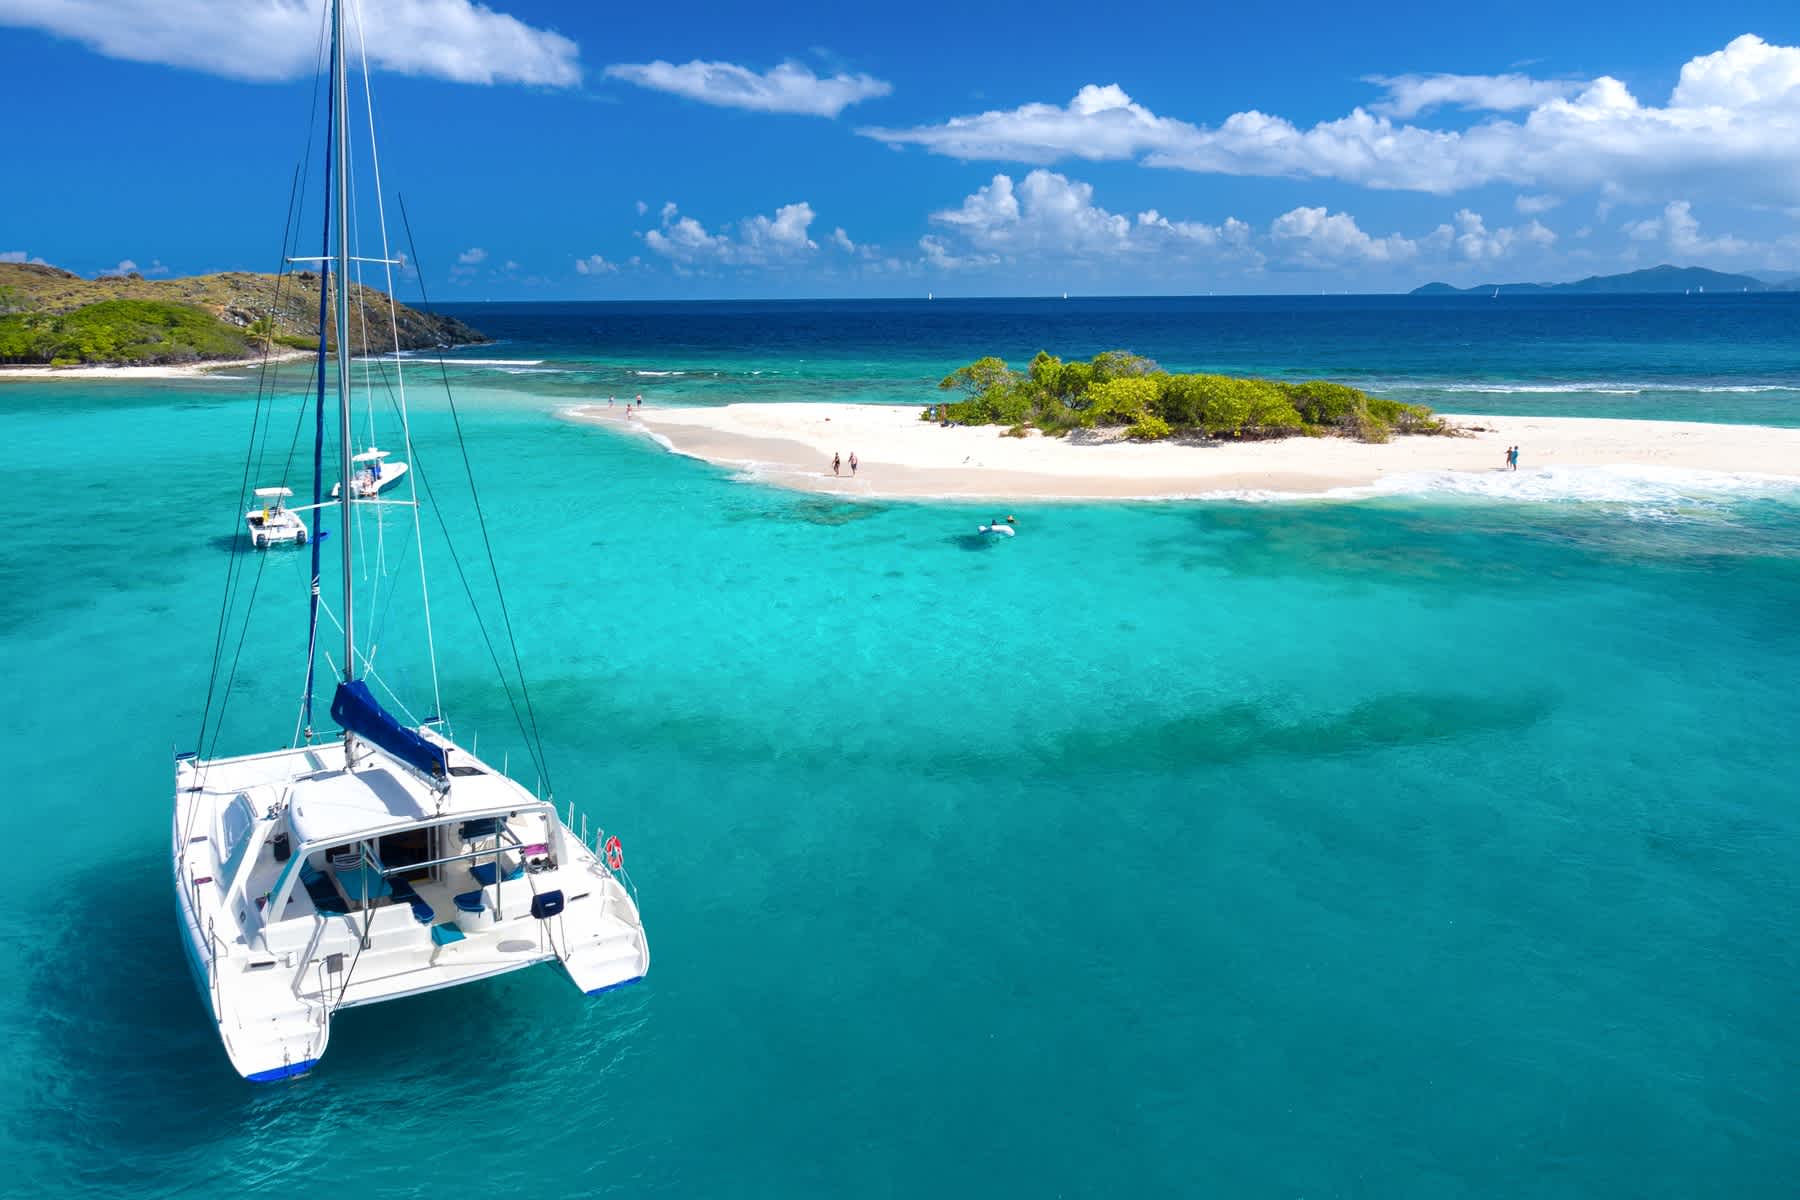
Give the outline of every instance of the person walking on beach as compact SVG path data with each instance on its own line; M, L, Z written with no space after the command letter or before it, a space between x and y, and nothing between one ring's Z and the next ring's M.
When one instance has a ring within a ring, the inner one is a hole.
M1518 466L1519 452L1519 448L1515 445L1508 451L1508 461L1510 469L1516 472Z
M853 450L849 457L848 461L853 477L857 474L859 463L857 456Z
M834 476L840 475L841 459L840 455L835 452L832 464Z

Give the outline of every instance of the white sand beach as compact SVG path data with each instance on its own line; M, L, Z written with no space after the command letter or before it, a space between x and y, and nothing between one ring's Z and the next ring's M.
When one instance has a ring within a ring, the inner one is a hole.
M0 382L10 379L23 380L61 379L80 380L110 379L123 380L159 380L202 377L213 371L257 367L265 362L264 356L246 358L208 361L188 364L130 366L86 365L57 367L47 366L0 366ZM290 349L285 349L269 355L266 360L272 363L313 356L314 352Z
M1703 472L1734 479L1800 482L1800 429L1700 423L1553 417L1450 416L1467 437L1397 437L1384 445L1333 437L1227 444L1005 437L1000 427L944 427L921 420L916 407L848 404L765 403L687 408L648 408L628 417L623 410L588 404L564 411L569 418L636 430L654 436L675 452L746 472L768 483L810 491L872 497L928 497L984 499L1142 499L1241 494L1314 494L1430 475L1456 483L1489 480L1502 487L1566 468L1633 468L1666 477ZM1505 449L1521 446L1521 471L1504 472ZM841 476L831 472L833 454L844 458ZM853 477L847 460L854 451L861 467Z

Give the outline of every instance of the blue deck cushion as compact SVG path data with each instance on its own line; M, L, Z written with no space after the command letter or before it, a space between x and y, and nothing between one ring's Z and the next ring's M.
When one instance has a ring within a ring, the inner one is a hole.
M470 872L478 884L484 887L493 885L496 877L496 865L491 862L479 864L470 868ZM517 880L523 876L523 863L519 863L504 876L507 881Z
M485 911L485 904L481 892L477 890L456 895L453 899L458 911L469 913L479 913Z
M348 907L326 874L315 869L309 873L304 867L301 874L301 881L318 913L329 916L348 915Z
M396 877L389 881L395 898L406 902L410 905L414 919L420 924L431 924L435 915L431 907L416 891L409 882L402 878Z
M447 923L433 926L431 932L431 936L434 943L439 946L443 946L464 940L465 934L453 923Z
M338 881L346 896L360 903L363 891L365 877L367 882L368 895L371 899L391 895L391 890L387 881L378 871L366 865L349 870L336 872Z

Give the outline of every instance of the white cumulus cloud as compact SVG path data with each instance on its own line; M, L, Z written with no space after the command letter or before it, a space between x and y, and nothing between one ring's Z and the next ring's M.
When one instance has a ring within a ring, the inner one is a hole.
M1699 220L1693 216L1691 202L1683 200L1669 202L1659 216L1628 223L1622 227L1626 235L1635 241L1660 242L1673 255L1685 258L1704 255L1727 256L1741 255L1755 248L1754 243L1729 235L1708 238L1701 234Z
M673 201L663 207L661 227L642 234L648 248L683 267L723 266L765 266L801 260L819 248L807 232L816 215L808 202L801 202L780 206L773 215L752 215L715 234L692 217L680 216Z
M1562 203L1562 197L1547 194L1533 195L1521 194L1515 198L1514 207L1521 215L1534 216L1549 211Z
M1017 181L1003 173L965 198L958 207L932 213L930 219L962 244L955 246L935 234L930 245L922 244L928 264L936 266L986 265L1001 258L1012 261L1085 259L1102 262L1152 254L1176 256L1205 252L1217 254L1250 251L1251 228L1232 217L1219 226L1192 220L1171 220L1153 209L1138 214L1135 220L1095 204L1093 185L1039 167Z
M0 252L0 263L29 263L39 265L50 265L44 258L33 256L28 256L28 252L21 250Z
M577 259L575 263L575 269L578 274L585 275L598 275L615 273L620 269L617 265L609 261L599 254L592 254L583 258Z
M1113 85L1084 87L1067 106L1034 103L908 128L867 127L858 132L894 145L916 145L949 157L1047 164L1063 159L1137 160L1147 165L1205 173L1328 178L1369 187L1446 194L1495 182L1568 191L1613 189L1641 195L1684 183L1737 193L1744 199L1780 204L1800 202L1800 48L1773 45L1747 33L1717 52L1690 59L1665 104L1643 103L1619 80L1605 75L1581 85L1516 76L1409 76L1383 80L1388 99L1306 127L1281 116L1248 109L1210 126L1158 115ZM1479 110L1519 112L1517 117L1485 115L1463 129L1435 129L1409 123L1404 116L1444 102Z
M483 262L488 256L484 248L474 247L465 250L458 255L458 263L465 266L472 266Z
M97 276L104 278L125 275L139 271L138 263L129 259L122 259L116 266L100 270Z
M1457 258L1474 263L1493 261L1508 257L1516 251L1530 248L1545 249L1555 243L1556 234L1534 218L1523 225L1490 229L1481 215L1465 207L1457 211L1451 225L1442 225L1427 241L1435 248L1440 245L1448 246Z
M605 75L645 88L671 93L708 104L763 112L835 117L850 104L891 93L893 85L865 74L820 77L802 63L786 62L763 73L732 63L695 60L681 65L659 60L648 63L608 65Z
M1278 216L1270 225L1269 238L1279 255L1292 265L1317 268L1370 263L1389 263L1411 259L1419 253L1418 243L1397 234L1377 238L1362 230L1351 215L1343 212L1331 213L1323 206L1300 206Z
M318 7L293 0L81 0L0 0L0 25L26 27L73 39L108 57L188 68L233 78L262 81L298 78L313 72L321 20ZM538 29L472 0L388 0L367 6L360 19L371 66L401 73L475 84L512 83L571 87L581 81L577 43L554 32Z

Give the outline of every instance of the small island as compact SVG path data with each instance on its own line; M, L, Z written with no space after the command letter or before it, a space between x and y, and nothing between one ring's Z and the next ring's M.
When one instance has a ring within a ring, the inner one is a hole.
M1623 478L1665 490L1793 486L1800 457L1800 429L1598 418L1463 414L1448 416L1327 381L1294 382L1169 372L1127 351L1109 351L1082 363L1040 353L1022 373L991 356L952 371L938 386L962 397L931 405L797 402L617 406L590 402L562 410L570 420L648 436L669 451L730 469L741 478L809 491L864 498L982 499L995 501L1228 499L1310 495L1348 498L1425 491L1531 498L1608 493ZM1521 447L1523 466L1513 469L1512 447Z
M1009 436L1025 437L1033 430L1054 437L1080 430L1114 429L1130 440L1152 441L1170 438L1214 440L1262 440L1295 436L1346 436L1380 444L1396 434L1449 435L1456 431L1425 407L1368 395L1359 389L1322 380L1294 383L1219 375L1169 373L1151 360L1122 349L1102 353L1087 362L1068 362L1041 350L1022 375L998 357L985 357L956 370L940 382L939 389L965 392L967 399L926 407L921 419L964 425L1005 425Z
M316 349L321 276L309 270L282 276L235 271L156 282L135 273L92 280L43 264L0 263L0 365L39 368L125 367L158 368L220 365L252 358L271 351L293 353ZM459 320L393 304L401 351L480 343L488 339ZM377 289L355 285L351 298L352 352L392 352L388 295Z

